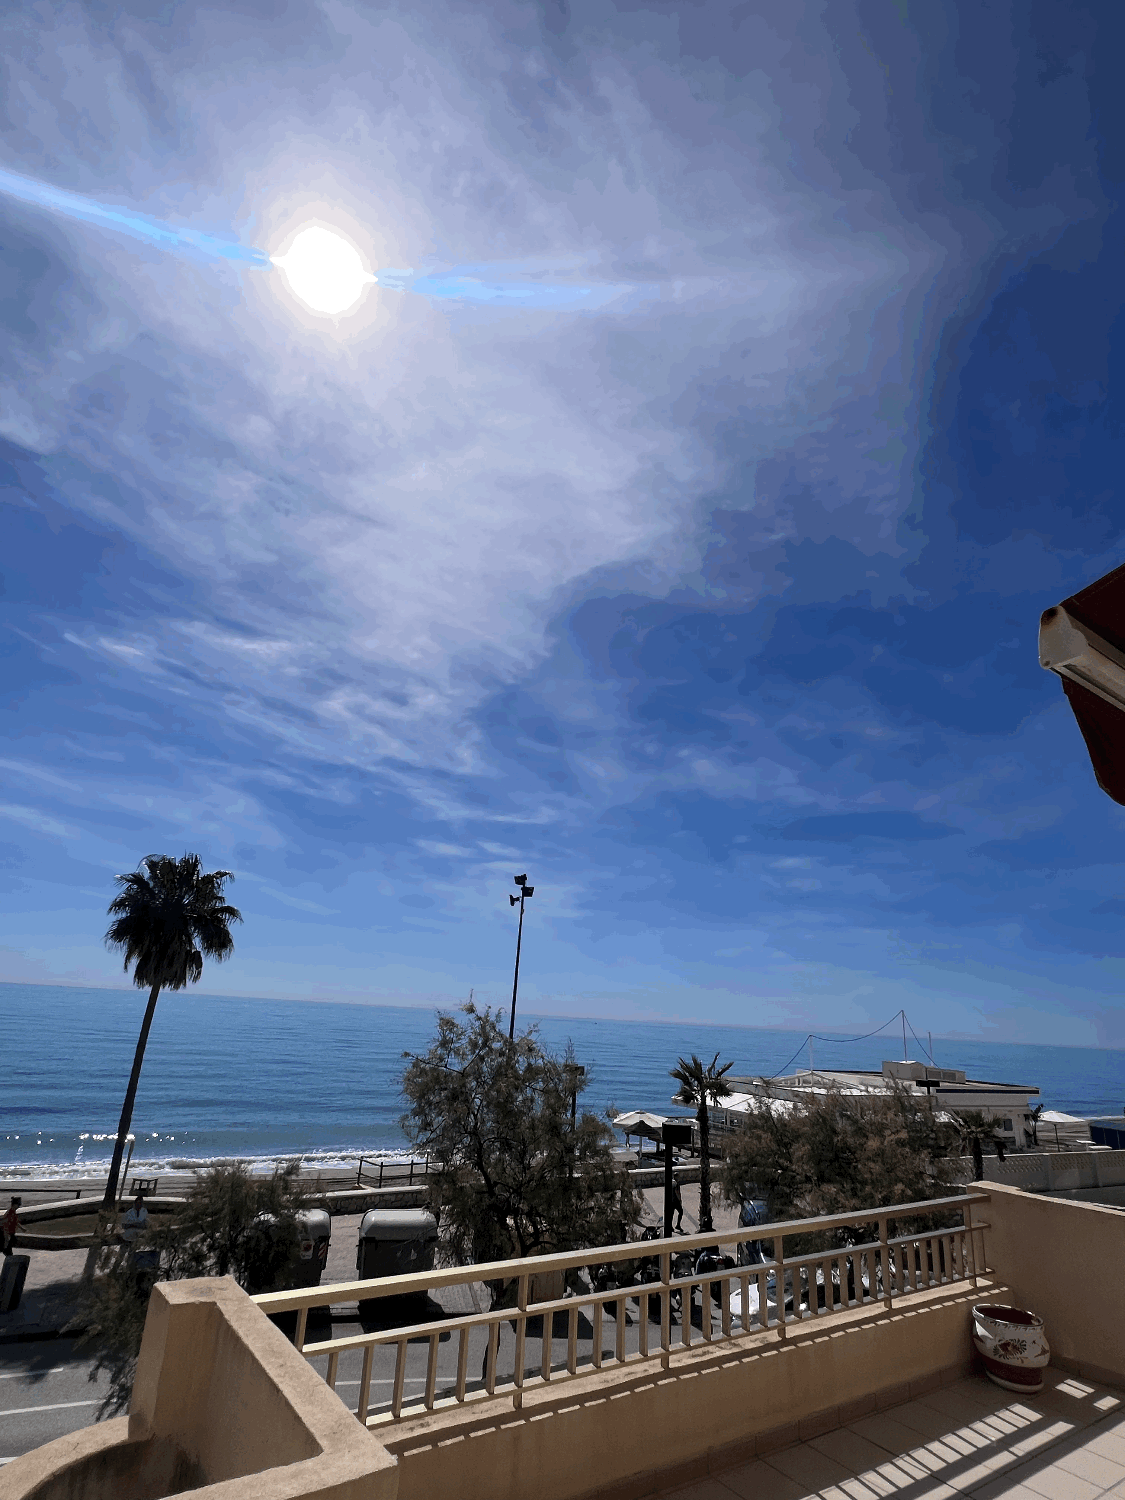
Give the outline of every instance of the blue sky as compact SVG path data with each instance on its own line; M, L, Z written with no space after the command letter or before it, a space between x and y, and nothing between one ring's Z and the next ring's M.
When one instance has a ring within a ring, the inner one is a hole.
M1058 682L1036 664L1038 613L1122 561L1121 8L1067 4L433 4L410 8L296 4L21 7L4 19L0 170L193 235L272 254L304 222L346 233L370 267L410 268L415 291L370 289L356 314L331 323L301 310L275 270L175 249L0 194L0 448L4 743L0 750L0 979L98 985L126 982L100 943L113 876L148 853L192 851L237 873L238 954L203 983L219 993L426 1003L506 996L514 938L511 875L532 876L521 999L527 1010L864 1030L903 1005L920 1032L1125 1046L1119 848L1125 813L1098 791ZM457 292L458 279L541 290L510 302Z

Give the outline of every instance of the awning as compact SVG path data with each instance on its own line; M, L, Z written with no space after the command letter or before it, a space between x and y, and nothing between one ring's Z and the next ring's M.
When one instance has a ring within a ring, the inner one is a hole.
M660 1139L660 1131L666 1117L643 1111L631 1111L615 1116L612 1122L614 1128L622 1130L626 1135L636 1134L653 1139Z
M1085 741L1098 784L1113 800L1125 805L1125 564L1047 611L1041 616L1039 644L1040 664L1063 678L1063 687Z

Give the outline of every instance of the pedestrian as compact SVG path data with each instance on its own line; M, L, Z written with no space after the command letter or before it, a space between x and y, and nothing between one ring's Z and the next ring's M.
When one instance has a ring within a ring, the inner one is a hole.
M672 1210L673 1222L672 1226L673 1232L682 1232L683 1206L682 1195L680 1185L677 1180L673 1180L672 1193Z
M22 1203L22 1199L14 1195L10 1201L10 1206L0 1228L0 1247L4 1256L10 1256L13 1252L15 1237L21 1227L21 1222L18 1216L18 1210Z
M122 1218L119 1233L121 1241L132 1250L136 1241L147 1227L148 1212L144 1205L143 1194L137 1193L133 1205Z

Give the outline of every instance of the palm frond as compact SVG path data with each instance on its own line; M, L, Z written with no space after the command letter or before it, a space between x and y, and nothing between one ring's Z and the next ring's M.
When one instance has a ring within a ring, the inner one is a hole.
M225 901L224 885L234 876L226 869L205 873L198 855L188 853L178 859L167 856L147 856L136 870L116 877L119 890L107 911L113 919L105 935L106 946L122 953L126 973L132 968L134 983L141 988L181 989L201 978L204 955L220 963L235 951L229 925L242 919L240 912Z

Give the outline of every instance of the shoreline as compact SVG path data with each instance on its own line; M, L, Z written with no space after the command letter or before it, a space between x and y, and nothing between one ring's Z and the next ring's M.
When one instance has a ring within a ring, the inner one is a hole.
M240 1162L248 1165L252 1175L266 1175L286 1163L297 1161L301 1178L324 1174L357 1176L362 1161L366 1176L368 1163L408 1167L411 1161L422 1161L404 1146L396 1148L283 1152L242 1156L232 1153L202 1157L162 1156L133 1156L128 1165L129 1176L182 1176L186 1178L212 1167ZM0 1185L37 1181L82 1184L106 1183L110 1166L110 1157L81 1162L38 1160L20 1163L0 1161ZM122 1178L126 1174L122 1163Z

